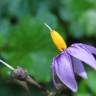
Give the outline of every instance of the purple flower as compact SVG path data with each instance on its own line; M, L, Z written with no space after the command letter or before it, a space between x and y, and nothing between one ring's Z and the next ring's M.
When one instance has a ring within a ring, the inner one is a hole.
M59 81L62 81L60 82L74 92L78 91L77 90L77 85L75 77L75 75L77 75L83 78L84 79L88 78L87 77L87 74L84 68L83 63L84 61L84 64L88 64L91 68L96 69L96 60L94 56L95 54L96 56L96 48L93 47L85 44L79 43L73 44L69 47L67 49L67 46L64 40L60 35L59 33L54 30L53 30L46 24L45 24L50 30L51 36L53 41L56 46L61 52L60 54L53 58L52 65L52 76L54 84L57 87L55 88L59 87L57 85L56 78L54 77L58 77Z
M82 62L84 62L84 63L89 65L91 68L96 69L96 60L93 55L93 54L96 55L96 48L93 47L85 44L77 43L78 44L73 44L68 48L67 48L61 53L57 56L53 58L52 65L52 73L54 85L56 86L55 75L57 75L57 76L62 83L67 87L74 92L78 91L77 90L77 84L75 78L75 74L76 74L81 77L85 79L87 78L87 74L85 70Z

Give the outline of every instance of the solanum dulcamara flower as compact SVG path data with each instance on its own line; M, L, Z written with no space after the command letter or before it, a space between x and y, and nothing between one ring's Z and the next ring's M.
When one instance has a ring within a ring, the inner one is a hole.
M77 92L78 87L77 89L76 75L77 75L84 79L87 79L87 74L85 70L83 65L86 64L90 66L92 68L96 70L96 60L94 56L95 54L96 56L96 48L92 46L80 43L77 43L73 44L69 47L68 48L64 40L60 35L59 33L54 30L52 30L46 23L45 25L50 29L50 33L53 41L56 46L61 52L61 53L53 58L52 65L52 76L55 87L57 84L55 76L59 77L58 78L61 82L61 83L72 91L75 92Z

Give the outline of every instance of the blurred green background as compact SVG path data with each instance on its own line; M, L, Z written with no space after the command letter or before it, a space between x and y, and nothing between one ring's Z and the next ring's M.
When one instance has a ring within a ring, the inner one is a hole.
M88 44L96 46L96 0L0 0L0 58L4 60L11 65L16 68L16 66L20 66L26 69L31 76L36 80L42 84L49 89L51 90L55 89L52 87L51 70L51 63L53 56L57 55L59 52L55 47L52 42L50 36L49 30L45 27L44 23L46 23L61 34L65 39L68 45L79 42ZM0 96L28 96L27 92L20 85L13 82L10 82L10 70L1 64L0 67ZM79 85L78 91L75 95L74 93L73 96L96 96L96 72L90 68L86 67L88 74L88 80L80 80L78 84ZM31 96L43 96L37 89L29 85L30 87Z

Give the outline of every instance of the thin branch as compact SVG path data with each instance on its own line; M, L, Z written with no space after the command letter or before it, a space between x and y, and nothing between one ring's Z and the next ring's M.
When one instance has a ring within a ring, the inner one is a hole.
M12 76L17 79L23 81L24 81L30 84L35 86L46 96L55 96L55 93L54 92L50 92L49 90L45 88L41 85L35 80L34 80L27 74L26 70L22 69L24 68L18 67L17 66L17 70L16 68L12 73Z
M0 59L0 63L1 63L7 67L8 68L12 70L12 71L16 69L12 67L12 66Z

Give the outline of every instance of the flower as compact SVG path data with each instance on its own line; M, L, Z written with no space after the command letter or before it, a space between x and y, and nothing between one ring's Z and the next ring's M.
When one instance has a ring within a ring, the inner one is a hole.
M89 65L92 68L96 70L96 60L94 56L95 54L96 56L96 48L95 48L92 46L80 43L73 44L69 47L67 48L66 44L65 42L59 34L54 30L53 31L50 27L51 34L52 39L55 44L57 47L61 52L61 53L53 58L52 65L52 76L55 87L57 84L57 83L55 79L55 76L59 77L58 78L62 83L63 84L72 91L75 92L77 92L77 83L75 77L75 75L77 75L83 78L83 79L87 79L87 74L84 68L83 63L84 61L84 63ZM48 27L49 27L47 24L45 25Z

